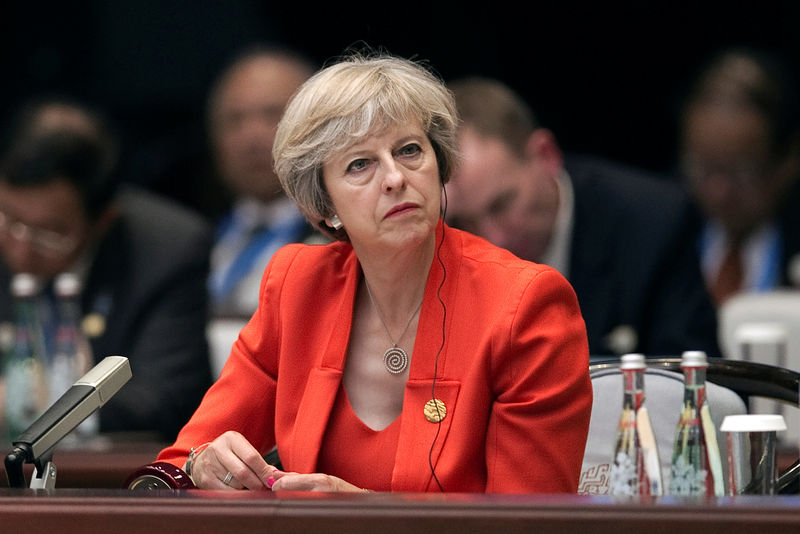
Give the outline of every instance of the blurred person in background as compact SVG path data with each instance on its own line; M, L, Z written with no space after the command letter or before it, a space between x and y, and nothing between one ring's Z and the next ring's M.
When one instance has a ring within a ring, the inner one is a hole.
M273 253L282 245L312 238L315 234L292 200L284 194L273 167L272 148L277 125L291 96L315 70L310 60L289 49L259 45L240 52L220 74L210 93L207 112L208 129L217 174L230 198L230 208L218 221L216 239L212 252L209 286L212 299L212 314L216 317L249 318L258 306L259 286L263 272Z
M685 99L680 116L679 141L679 166L687 187L695 201L703 224L698 242L702 268L708 288L719 307L732 295L742 291L763 291L779 287L800 286L800 185L797 178L800 171L800 121L797 86L792 74L782 58L766 51L744 48L732 48L721 51L704 65Z
M451 82L462 121L458 141L463 158L447 187L449 219L454 226L473 232L529 261L544 263L558 269L575 288L587 328L590 352L594 356L620 355L629 352L642 352L649 356L671 356L688 349L706 350L709 355L718 355L715 312L703 283L692 238L694 230L690 220L690 201L678 185L640 170L582 155L563 154L552 132L541 126L524 99L501 81L483 78L468 78Z
M117 175L118 139L99 111L70 99L46 97L26 104L7 130L0 165L0 320L11 321L12 305L9 284L13 273L28 272L39 278L46 294L54 276L67 271L77 274L84 290L81 298L84 332L89 339L95 363L112 354L129 358L133 377L100 411L100 432L144 432L164 441L174 436L196 407L211 379L207 344L203 333L208 311L206 285L212 231L200 216L145 191L120 187Z

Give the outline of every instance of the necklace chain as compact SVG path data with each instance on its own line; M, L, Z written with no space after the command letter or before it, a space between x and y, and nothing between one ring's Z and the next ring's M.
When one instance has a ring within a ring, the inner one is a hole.
M368 295L373 306L374 307L392 345L384 354L384 364L389 372L393 374L398 374L404 372L408 364L408 358L405 352L398 344L403 338L408 330L414 318L421 308L423 298L417 307L410 317L402 333L397 342L394 341L380 310L373 297L368 283L364 280Z

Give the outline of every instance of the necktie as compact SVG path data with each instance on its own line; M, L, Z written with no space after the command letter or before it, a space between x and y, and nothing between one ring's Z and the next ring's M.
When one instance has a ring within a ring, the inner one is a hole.
M712 289L712 293L718 307L728 298L735 293L740 290L743 279L743 266L740 247L733 243L729 248L719 270L716 281Z

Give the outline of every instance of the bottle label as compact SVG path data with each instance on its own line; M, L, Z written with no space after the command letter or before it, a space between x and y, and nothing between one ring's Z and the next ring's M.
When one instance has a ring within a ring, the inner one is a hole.
M672 462L670 485L670 494L678 496L690 496L705 495L707 472L705 469L699 469L694 465L687 461L686 455L681 454Z
M703 404L700 411L702 424L706 440L706 448L710 467L714 482L714 495L719 496L724 496L724 480L722 466L716 434L715 426L711 417L708 404Z
M701 496L706 494L706 483L708 472L706 468L705 445L702 435L702 430L696 408L687 401L682 410L679 421L674 446L673 456L671 464L670 494L678 496Z
M623 409L619 421L614 455L609 478L609 491L612 495L623 496L639 495L637 480L638 480L637 459L636 422L635 411L627 404Z
M640 445L642 450L644 469L650 484L650 495L659 496L663 494L661 475L661 467L657 444L653 430L650 421L649 414L645 406L641 406L637 413L637 427Z
M638 495L637 478L637 467L635 459L630 457L625 451L619 451L616 455L610 474L609 491L612 495L621 496L633 496Z
M655 438L653 434L648 412L644 405L640 404L637 409L632 409L628 404L624 407L619 421L616 444L611 469L609 475L609 494L626 497L642 495L648 495L659 496L663 494L661 476L661 470Z

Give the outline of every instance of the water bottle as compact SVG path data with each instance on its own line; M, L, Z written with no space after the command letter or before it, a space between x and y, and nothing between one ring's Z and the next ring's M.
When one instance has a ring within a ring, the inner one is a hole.
M67 272L58 275L54 281L54 287L57 300L57 323L55 349L48 374L50 379L50 403L54 402L59 398L82 376L91 368L92 360L91 347L81 328L81 307L80 303L81 283L76 274ZM78 435L87 436L96 434L98 425L98 415L94 413L81 423L76 430Z
M725 495L722 467L715 426L712 420L706 396L706 370L708 366L706 355L703 351L688 351L683 353L681 367L684 374L684 397L676 433L671 464L670 494L677 496L721 496Z
M645 360L643 354L626 354L621 357L621 369L623 380L623 401L622 412L619 420L611 469L609 493L616 496L637 496L641 495L660 496L663 492L660 461L656 442L645 402L644 378L646 369Z
M14 302L14 336L13 343L4 363L4 380L5 384L4 407L4 419L6 438L10 441L17 439L22 432L42 414L49 405L49 391L47 379L48 360L45 348L45 339L38 312L38 280L32 275L25 272L12 276L11 291Z

